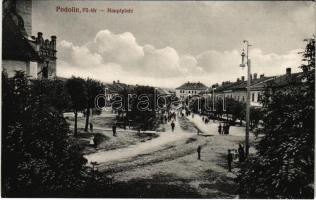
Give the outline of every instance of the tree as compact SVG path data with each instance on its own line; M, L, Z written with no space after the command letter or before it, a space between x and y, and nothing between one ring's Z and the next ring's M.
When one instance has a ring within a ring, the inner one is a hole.
M66 81L66 85L67 91L70 96L73 112L74 110L75 120L74 131L74 135L77 136L77 119L78 113L79 111L83 111L86 108L87 104L87 91L84 79L75 77L72 77Z
M137 123L142 124L142 128L147 130L152 128L153 126L154 121L155 117L155 90L153 87L145 86L136 86L131 93L136 96L134 97L136 98L130 98L130 109L128 112L128 116Z
M65 111L70 110L71 106L71 100L69 95L66 90L64 82L60 80L52 80L44 79L42 80L37 79L33 80L29 80L32 82L31 93L31 94L34 99L39 98L41 98L41 101L45 101L46 104L52 106L49 108L53 109L58 112L59 112L61 116Z
M262 113L260 108L251 107L250 110L250 125L251 129L256 128L259 124L260 120L262 120Z
M244 115L246 107L245 103L234 100L236 99L231 98L227 98L226 101L226 107L227 113L232 115L232 121L234 122L238 119L240 120L240 124L244 118L245 115Z
M2 159L6 162L2 162L2 195L6 197L70 197L75 196L81 191L84 186L84 182L81 176L86 161L81 155L77 146L72 144L68 136L69 130L68 124L59 112L53 106L49 98L52 92L47 90L47 81L41 80L34 82L26 78L24 72L17 72L13 78L8 78L4 73L2 76L2 113L4 117L2 119Z
M315 93L314 89L315 69L315 38L307 40L306 50L303 54L303 60L308 62L300 67L303 71L301 75L294 79L288 79L288 84L284 87L275 87L274 84L266 88L263 100L263 127L259 132L264 134L260 141L256 147L257 153L244 164L237 179L239 186L239 192L242 198L314 198L314 126L315 102L314 97Z
M90 114L90 109L95 108L95 106L96 106L94 101L95 101L96 96L100 94L104 94L104 87L102 83L98 81L88 78L85 83L87 91L87 95L86 110L86 116L85 131L88 131L89 118Z

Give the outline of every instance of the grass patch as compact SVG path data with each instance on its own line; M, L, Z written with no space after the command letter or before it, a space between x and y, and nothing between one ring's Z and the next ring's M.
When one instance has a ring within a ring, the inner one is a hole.
M185 143L187 144L197 141L197 138L191 138L187 139Z
M119 198L201 198L201 195L193 188L186 184L186 180L180 179L169 174L166 175L158 174L149 179L143 179L139 178L135 179L125 182L117 182L107 188L103 188L96 193L92 196L88 196L86 197ZM93 187L99 187L97 186L90 186Z
M182 129L187 131L195 133L194 132L198 133L196 132L200 131L198 132L203 133L203 131L198 128L194 123L190 122L187 118L183 117L184 118L180 117L178 118L179 120L179 124Z

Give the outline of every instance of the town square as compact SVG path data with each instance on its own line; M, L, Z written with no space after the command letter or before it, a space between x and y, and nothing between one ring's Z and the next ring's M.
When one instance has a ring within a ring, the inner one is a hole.
M1 102L2 129L1 158L1 197L6 198L115 198L246 199L314 199L315 88L315 1L134 1L2 0L2 83Z

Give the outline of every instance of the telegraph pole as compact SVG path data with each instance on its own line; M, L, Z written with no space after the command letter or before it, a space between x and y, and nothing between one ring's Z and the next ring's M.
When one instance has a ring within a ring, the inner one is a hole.
M249 154L249 139L250 121L250 87L251 79L250 81L251 69L251 62L249 58L249 47L251 46L247 40L244 40L243 43L246 43L246 54L245 56L244 50L241 55L242 57L242 65L241 63L240 67L245 67L246 64L247 66L247 90L246 109L246 125L245 142L245 153L247 158ZM245 65L244 58L246 56L246 63Z

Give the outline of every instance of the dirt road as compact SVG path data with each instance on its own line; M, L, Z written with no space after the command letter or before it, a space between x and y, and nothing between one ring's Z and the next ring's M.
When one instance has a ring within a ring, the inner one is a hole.
M91 161L98 161L99 165L98 168L109 173L114 178L114 182L130 184L137 182L139 186L145 185L149 187L162 186L171 186L190 191L190 197L217 198L236 198L235 190L237 189L234 179L237 168L233 169L233 173L227 173L226 155L228 149L237 149L239 142L244 139L242 135L237 134L229 135L217 135L215 123L202 127L197 118L193 120L189 118L179 118L176 122L176 130L173 134L169 128L170 124L166 124L166 132L159 137L152 140L129 147L85 156ZM169 195L167 191L163 191L167 194L158 193L152 194L148 197L180 197L182 194L173 193ZM202 153L201 160L197 160L197 154L196 150L198 145L202 145ZM197 134L197 128L208 133ZM135 193L135 197L144 197L144 194ZM233 165L237 166L237 162ZM141 191L142 189L134 191Z

